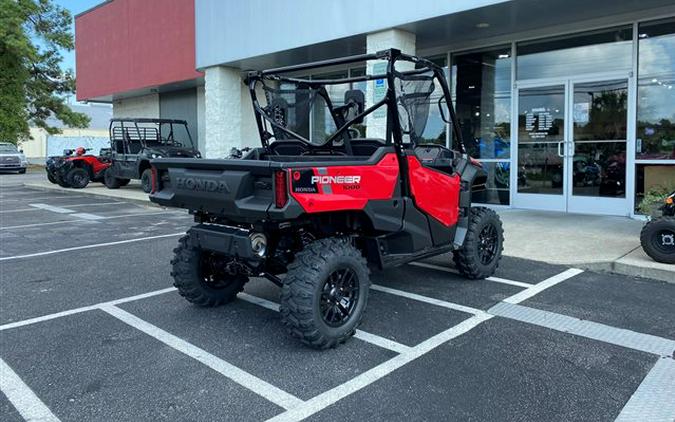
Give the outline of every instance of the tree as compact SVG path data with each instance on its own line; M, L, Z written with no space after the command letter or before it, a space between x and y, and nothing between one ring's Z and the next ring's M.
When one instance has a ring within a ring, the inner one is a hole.
M59 50L73 50L74 42L70 27L72 18L69 11L52 3L52 0L0 0L0 140L16 143L29 137L29 126L36 126L44 129L50 134L60 133L60 129L50 126L46 120L52 115L69 127L86 127L89 123L89 116L71 111L65 101L65 96L75 92L75 80L72 70L63 71L60 67L62 56Z

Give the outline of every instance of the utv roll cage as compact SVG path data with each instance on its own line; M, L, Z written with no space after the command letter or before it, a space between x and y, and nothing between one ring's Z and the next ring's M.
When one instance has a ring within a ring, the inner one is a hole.
M388 49L372 54L364 54L260 71L251 71L247 73L245 82L248 86L252 101L257 125L263 147L268 151L271 138L279 139L278 133L282 133L305 143L312 144L311 140L291 129L284 123L285 117L278 104L270 103L269 98L265 107L261 106L256 89L260 84L267 94L276 89L266 86L265 82L293 84L301 89L314 90L324 101L337 127L336 131L321 144L326 145L341 138L344 142L345 151L350 155L352 136L348 129L353 125L362 122L365 117L386 105L386 144L393 144L398 154L401 155L404 142L404 132L401 127L399 107L407 94L397 94L396 81L435 80L442 90L442 96L437 100L442 120L452 126L453 135L460 153L465 154L466 150L452 104L448 101L451 97L442 68L434 63L423 58L405 54L396 49ZM381 74L367 75L335 79L303 79L281 75L331 66L336 66L364 62L370 60L387 61L386 72ZM361 94L361 104L358 104L358 93L347 94L345 106L334 107L324 86L379 80L387 80L386 92L384 97L366 109L363 103L363 94ZM396 66L397 62L413 63L416 69L407 71L397 71ZM445 98L449 114L449 120L445 115L441 104ZM357 111L345 116L345 110L356 105ZM417 146L417 137L411 136L412 147ZM272 127L272 132L268 131L267 123ZM285 91L276 88L283 96ZM409 99L414 102L414 92Z
M109 129L109 134L110 140L113 145L118 142L141 141L144 145L149 141L155 141L159 142L173 138L174 130L173 125L179 125L184 126L187 137L191 147L195 149L195 146L188 128L188 124L185 120L152 118L114 118L110 120ZM162 125L169 125L169 135L164 139L161 132ZM155 125L153 126L139 126L139 124L144 125Z

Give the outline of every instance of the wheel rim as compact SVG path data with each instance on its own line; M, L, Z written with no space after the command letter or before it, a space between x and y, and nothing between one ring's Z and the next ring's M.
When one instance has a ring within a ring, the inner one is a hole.
M659 250L665 253L675 253L675 231L664 229L657 232L652 239L652 244Z
M327 277L322 288L320 300L320 312L323 320L329 327L338 327L347 323L353 314L359 299L359 279L354 270L348 267L344 267L334 271Z
M87 180L85 179L85 175L81 173L78 172L73 175L73 185L78 186L84 186Z
M200 280L203 285L211 289L218 290L225 289L231 285L236 276L234 276L226 271L225 261L223 257L213 253L202 252L200 258Z
M487 224L481 231L479 235L479 248L478 253L481 263L485 265L490 263L496 256L499 245L499 239L497 229L493 224Z
M144 191L149 191L151 188L151 182L150 177L146 174L144 173L142 177L142 186Z

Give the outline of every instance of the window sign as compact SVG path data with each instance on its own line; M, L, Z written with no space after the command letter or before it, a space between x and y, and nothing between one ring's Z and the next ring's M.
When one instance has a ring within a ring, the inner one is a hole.
M380 101L385 97L387 89L386 79L378 79L373 81L373 99L372 104L375 104ZM378 62L373 65L373 75L382 74L386 72L387 68L387 62ZM375 118L382 118L386 117L386 107L381 107L371 115Z

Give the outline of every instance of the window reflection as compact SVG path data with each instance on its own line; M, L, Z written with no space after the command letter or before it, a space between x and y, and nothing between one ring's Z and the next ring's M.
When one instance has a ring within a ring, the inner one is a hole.
M655 23L641 24L639 28L638 95L636 145L636 159L675 159L675 19Z
M460 122L463 138L469 154L475 158L490 159L508 159L510 155L511 82L511 57L510 48L504 47L486 51L466 53L453 56L453 93L457 116Z
M517 44L517 80L550 78L555 77L567 77L584 73L595 73L604 69L621 70L631 71L632 27L622 27L617 29L597 31L560 37L544 41L535 41Z

